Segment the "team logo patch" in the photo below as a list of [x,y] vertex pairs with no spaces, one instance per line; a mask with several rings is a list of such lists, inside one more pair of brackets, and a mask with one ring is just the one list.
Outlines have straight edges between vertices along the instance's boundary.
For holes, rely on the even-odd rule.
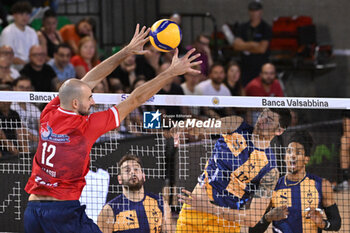
[[143,115],[143,127],[146,129],[160,129],[161,127],[161,114],[158,109],[156,112],[144,112]]
[[212,100],[213,105],[218,105],[220,102],[219,98],[217,97],[213,97]]
[[41,125],[41,129],[40,131],[42,140],[46,141],[50,141],[54,142],[63,143],[69,142],[69,136],[64,134],[56,134],[54,133],[52,128],[47,124],[49,123],[44,123]]

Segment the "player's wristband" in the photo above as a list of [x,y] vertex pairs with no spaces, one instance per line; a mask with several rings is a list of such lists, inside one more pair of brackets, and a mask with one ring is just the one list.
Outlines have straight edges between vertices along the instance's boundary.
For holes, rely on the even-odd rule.
[[326,225],[324,229],[326,231],[338,231],[341,227],[341,219],[338,208],[336,204],[334,204],[332,205],[324,208],[327,217],[326,224]]

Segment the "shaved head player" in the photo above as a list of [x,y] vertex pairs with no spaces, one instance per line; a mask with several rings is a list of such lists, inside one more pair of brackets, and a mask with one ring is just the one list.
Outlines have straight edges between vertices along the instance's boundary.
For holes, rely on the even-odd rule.
[[132,111],[155,94],[175,76],[181,75],[187,72],[199,72],[191,68],[201,62],[194,62],[198,55],[190,57],[194,50],[190,50],[184,57],[179,58],[177,49],[170,67],[153,79],[133,91],[127,99],[119,104],[105,111],[89,114],[89,110],[95,103],[93,99],[91,90],[116,68],[128,56],[136,54],[142,55],[146,53],[143,49],[144,44],[149,40],[148,36],[149,30],[144,27],[140,30],[137,24],[134,36],[128,45],[116,54],[107,59],[93,69],[80,80],[68,80],[61,87],[59,91],[59,97],[54,98],[44,109],[40,118],[40,141],[33,162],[32,173],[24,190],[30,194],[28,204],[24,214],[24,227],[26,233],[55,232],[101,232],[98,227],[85,213],[85,206],[80,206],[79,198],[86,183],[84,178],[89,169],[89,153],[96,140],[102,135],[109,131],[118,127],[123,119]]

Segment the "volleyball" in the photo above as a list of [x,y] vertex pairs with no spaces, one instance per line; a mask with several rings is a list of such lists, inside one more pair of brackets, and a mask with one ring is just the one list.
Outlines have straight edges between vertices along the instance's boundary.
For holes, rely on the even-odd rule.
[[180,28],[175,22],[168,19],[163,19],[154,23],[151,28],[150,37],[150,41],[153,46],[158,50],[164,52],[168,52],[174,49],[180,44],[182,37],[181,29]]

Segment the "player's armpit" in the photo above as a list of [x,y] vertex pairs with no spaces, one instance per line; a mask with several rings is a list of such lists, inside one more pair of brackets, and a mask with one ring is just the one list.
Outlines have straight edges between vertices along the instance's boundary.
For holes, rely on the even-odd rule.
[[114,214],[112,208],[108,204],[104,206],[99,215],[97,220],[97,224],[100,229],[103,233],[111,233],[113,232],[114,218]]
[[261,180],[259,186],[259,188],[255,191],[254,198],[271,198],[272,196],[273,191],[276,185],[279,178],[279,173],[276,167],[264,175]]

